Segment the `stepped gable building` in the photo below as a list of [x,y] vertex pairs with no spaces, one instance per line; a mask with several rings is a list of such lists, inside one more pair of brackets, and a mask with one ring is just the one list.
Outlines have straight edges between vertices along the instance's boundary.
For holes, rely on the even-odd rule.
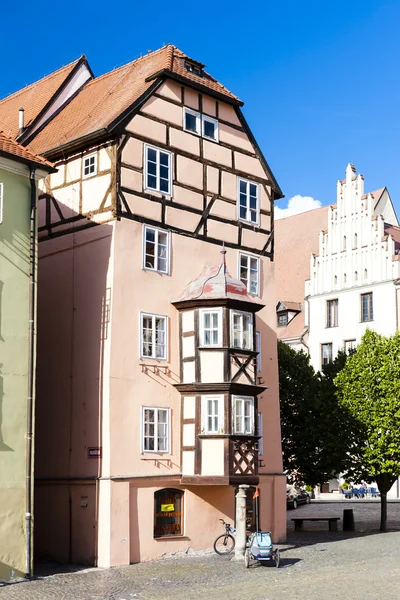
[[[285,478],[282,472],[274,302],[273,201],[283,195],[243,116],[240,100],[206,72],[205,66],[169,44],[101,77],[94,77],[85,57],[0,102],[0,124],[27,146],[56,163],[58,171],[46,179],[39,201],[40,276],[39,301],[35,540],[37,556],[71,562],[85,562],[106,567],[155,558],[167,553],[210,547],[220,530],[219,518],[235,521],[235,486],[248,483],[248,526],[256,527],[252,498],[256,484],[260,491],[259,527],[272,531],[276,541],[285,539]],[[222,245],[227,250],[226,262],[217,260]]]
[[295,348],[309,351],[314,369],[319,370],[321,365],[335,357],[339,349],[347,349],[358,344],[367,327],[386,335],[394,334],[398,326],[399,296],[398,288],[400,273],[399,253],[400,245],[400,227],[387,189],[383,188],[369,193],[364,192],[364,176],[356,174],[355,166],[348,164],[346,171],[346,178],[337,182],[337,200],[336,204],[276,221],[276,289],[277,311],[276,328],[278,337]]
[[35,330],[36,326],[36,277],[37,261],[36,212],[39,181],[55,170],[50,163],[19,144],[12,138],[0,131],[0,541],[0,581],[32,574],[32,522],[31,518],[33,503],[33,455],[34,451],[33,432],[35,402],[34,375],[36,360]]
[[[311,362],[316,370],[320,370],[323,364],[332,360],[340,349],[348,350],[358,344],[367,327],[390,337],[398,328],[400,304],[400,228],[388,190],[384,187],[368,193],[364,189],[364,177],[356,172],[355,166],[348,164],[345,179],[337,182],[337,200],[336,204],[277,221],[275,254],[276,268],[276,296],[277,306],[276,329],[278,337],[296,349],[302,349],[310,354]],[[400,497],[400,479],[388,494],[392,497]],[[295,312],[295,303],[301,304],[301,309]],[[330,481],[330,489],[338,483]]]

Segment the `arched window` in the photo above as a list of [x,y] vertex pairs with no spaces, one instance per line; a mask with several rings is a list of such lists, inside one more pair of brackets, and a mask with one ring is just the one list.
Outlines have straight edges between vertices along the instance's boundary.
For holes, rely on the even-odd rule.
[[347,243],[346,236],[343,236],[343,251],[346,251],[346,245]]
[[337,277],[335,274],[334,279],[334,287],[337,287]]
[[343,281],[345,285],[347,282],[347,277],[346,273],[344,273],[343,277]]
[[364,281],[367,281],[368,276],[368,272],[366,268],[364,271]]
[[355,271],[354,276],[354,281],[357,282],[358,280],[358,273],[359,272]]
[[354,248],[355,250],[358,246],[358,236],[356,232],[354,235]]
[[171,488],[165,488],[154,493],[154,538],[158,538],[166,536],[176,536],[183,535],[183,491]]

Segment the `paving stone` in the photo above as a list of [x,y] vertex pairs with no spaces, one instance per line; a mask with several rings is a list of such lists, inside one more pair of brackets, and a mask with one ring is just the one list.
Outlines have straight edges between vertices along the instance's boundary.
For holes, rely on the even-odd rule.
[[38,567],[36,580],[0,586],[0,600],[243,600],[286,600],[293,597],[305,597],[309,600],[335,600],[350,597],[356,600],[400,600],[400,502],[389,502],[388,507],[388,525],[392,532],[379,533],[380,502],[367,502],[351,503],[355,516],[356,532],[329,532],[326,523],[306,523],[304,532],[293,532],[292,516],[322,515],[342,516],[343,509],[351,507],[349,502],[315,502],[288,512],[288,538],[286,543],[280,545],[282,562],[280,569],[256,563],[246,570],[243,563],[232,561],[230,557],[222,557],[208,553],[175,557],[151,562],[104,570],[50,565]]

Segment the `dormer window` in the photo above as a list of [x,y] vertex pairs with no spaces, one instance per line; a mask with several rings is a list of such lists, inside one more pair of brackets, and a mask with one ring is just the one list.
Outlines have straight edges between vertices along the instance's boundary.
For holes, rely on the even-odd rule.
[[185,107],[183,113],[183,129],[187,131],[203,137],[210,140],[218,142],[218,120],[194,110]]
[[193,62],[185,61],[184,65],[187,71],[191,73],[200,77],[203,77],[204,73],[202,68],[200,64],[196,64]]
[[289,313],[286,312],[278,314],[277,319],[277,323],[278,327],[286,327],[288,323],[288,314]]

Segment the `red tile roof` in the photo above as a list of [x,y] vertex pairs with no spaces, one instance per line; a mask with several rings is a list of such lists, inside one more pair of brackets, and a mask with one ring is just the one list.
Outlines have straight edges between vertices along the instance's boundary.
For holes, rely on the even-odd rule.
[[86,59],[82,56],[81,58],[65,66],[36,82],[12,94],[0,101],[0,130],[14,137],[18,136],[19,118],[18,112],[20,108],[24,108],[24,112],[25,127],[28,127],[36,118],[58,90],[80,60]]
[[224,96],[228,102],[240,103],[239,99],[206,72],[203,77],[190,73],[184,66],[186,60],[190,60],[186,55],[173,45],[167,45],[134,61],[94,79],[87,83],[75,98],[40,132],[34,138],[30,143],[36,152],[44,153],[96,132],[104,130],[108,127],[152,86],[158,77],[173,75],[186,80],[188,85],[195,83],[206,89]]
[[14,158],[25,163],[32,163],[43,167],[47,170],[55,171],[53,165],[42,157],[35,154],[29,147],[25,147],[21,145],[12,138],[0,131],[0,153],[9,155],[9,158]]

